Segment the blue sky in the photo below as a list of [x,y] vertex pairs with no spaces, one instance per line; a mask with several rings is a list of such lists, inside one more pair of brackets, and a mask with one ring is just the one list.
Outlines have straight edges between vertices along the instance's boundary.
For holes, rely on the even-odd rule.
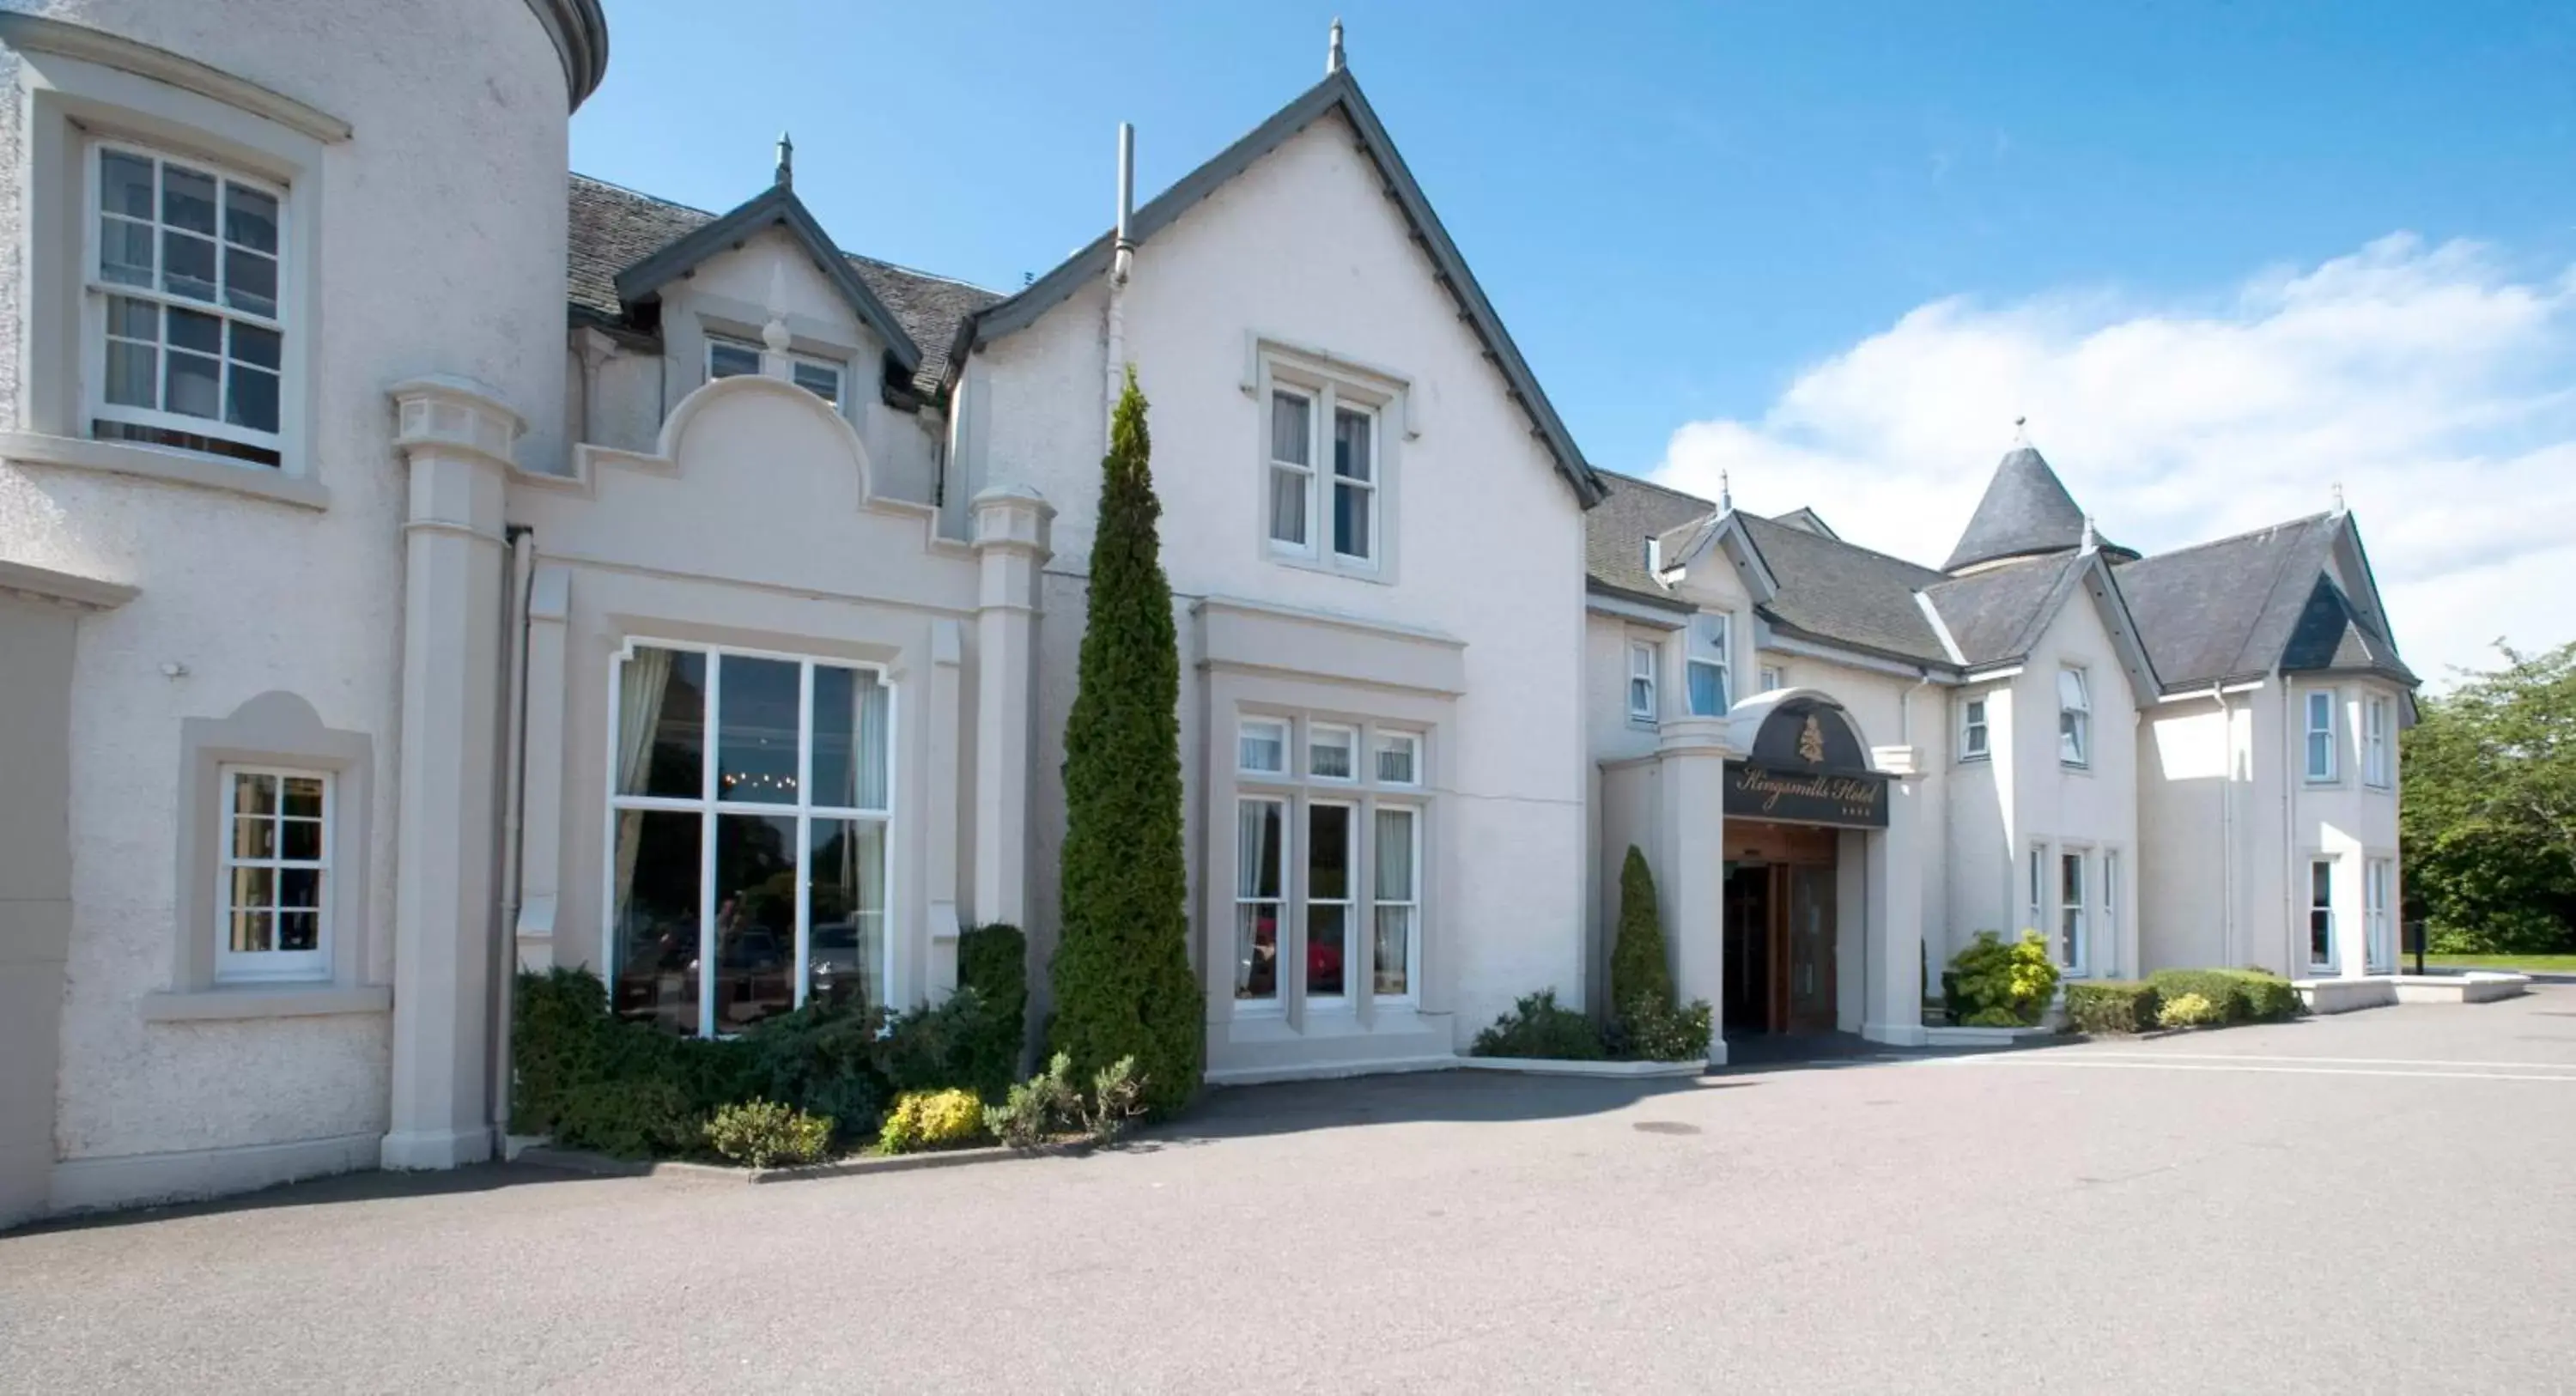
[[[2330,477],[2345,479],[2379,560],[2451,628],[2496,622],[2530,644],[2571,638],[2541,613],[2488,613],[2536,580],[2576,582],[2576,551],[2549,550],[2472,586],[2476,518],[2415,541],[2378,534],[2426,470],[2503,471],[2489,486],[2566,472],[2576,421],[2529,369],[2576,362],[2576,5],[1897,3],[1876,4],[1346,4],[1350,63],[1569,425],[1595,463],[1708,489],[1724,467],[1757,507],[1817,502],[1848,535],[1915,556],[1943,551],[2019,413],[2114,538],[2156,547],[2323,506]],[[1211,155],[1321,75],[1328,5],[943,6],[939,9],[791,0],[731,0],[716,13],[688,0],[610,0],[611,75],[573,123],[574,168],[708,209],[728,208],[765,184],[776,131],[796,133],[799,192],[848,248],[1007,290],[1107,224],[1117,121],[1137,123],[1141,188],[1149,194]],[[2142,399],[2103,381],[2143,326],[2175,332],[2173,353],[2254,354],[2253,378],[2288,385],[2255,405],[2182,381]],[[2405,423],[2406,453],[2338,445],[2322,427],[2432,377],[2489,405],[2475,420]],[[1898,424],[1865,400],[1931,385],[1983,416],[1931,407]],[[2332,344],[2353,307],[2313,316],[2319,297],[2351,294],[2387,345]],[[2448,381],[2464,357],[2483,367],[2474,384]]]

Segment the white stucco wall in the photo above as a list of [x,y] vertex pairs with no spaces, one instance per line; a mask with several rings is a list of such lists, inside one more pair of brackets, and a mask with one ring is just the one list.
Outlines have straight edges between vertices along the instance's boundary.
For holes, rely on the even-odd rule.
[[[1447,914],[1463,929],[1453,962],[1459,1023],[1487,1020],[1517,995],[1552,983],[1574,993],[1582,978],[1584,742],[1578,667],[1566,661],[1583,647],[1581,517],[1575,498],[1468,331],[1338,116],[1296,136],[1157,234],[1139,252],[1125,304],[1126,349],[1150,403],[1166,569],[1179,596],[1231,595],[1431,630],[1465,640],[1466,681],[1447,746],[1439,835],[1476,875],[1460,880]],[[1408,379],[1418,437],[1403,440],[1393,420],[1383,430],[1392,583],[1285,567],[1262,549],[1263,407],[1240,388],[1251,334],[1311,348]],[[980,355],[990,424],[968,478],[1014,472],[1058,502],[1057,572],[1079,572],[1089,552],[1102,430],[1102,290],[1092,286]],[[1040,825],[1061,822],[1060,743],[1080,625],[1079,584],[1050,579],[1042,654]]]
[[[340,852],[370,867],[366,924],[334,928],[341,953],[363,953],[370,981],[391,979],[391,925],[404,472],[392,452],[388,386],[417,374],[456,372],[494,384],[534,425],[532,456],[560,449],[566,94],[559,56],[523,0],[463,0],[431,7],[385,0],[246,0],[221,6],[90,0],[15,6],[132,37],[278,91],[347,121],[358,134],[326,149],[319,174],[289,198],[320,201],[319,320],[325,337],[311,353],[309,471],[330,493],[325,510],[21,460],[0,460],[0,557],[137,586],[133,603],[83,624],[74,677],[72,834],[75,913],[63,1031],[56,1142],[69,1161],[371,1134],[385,1126],[386,1018],[381,1014],[200,1023],[143,1023],[137,1001],[172,984],[176,898],[174,846],[182,718],[225,716],[254,694],[284,688],[308,701],[328,726],[370,735],[376,762],[371,847]],[[29,342],[28,325],[0,301],[0,384],[29,356],[73,355],[74,345]],[[0,188],[19,196],[25,150],[12,123],[0,145]],[[39,210],[9,205],[12,247]],[[13,124],[27,98],[14,90],[4,102]]]
[[[2013,747],[2013,797],[2006,825],[2014,858],[2024,860],[2035,841],[2050,844],[2045,916],[2055,916],[2059,854],[2082,849],[2088,854],[2088,972],[2095,977],[2125,976],[2136,972],[2138,856],[2137,740],[2138,698],[2095,602],[2079,590],[2067,600],[2011,683],[2013,721],[1991,739]],[[2080,666],[2087,673],[2092,713],[2090,763],[2079,769],[2060,760],[2058,683],[2061,669]],[[2104,927],[2100,913],[2101,854],[2117,849],[2122,863],[2115,925]],[[2017,930],[2028,918],[2026,868],[2015,885]],[[2055,921],[2037,927],[2053,939]]]

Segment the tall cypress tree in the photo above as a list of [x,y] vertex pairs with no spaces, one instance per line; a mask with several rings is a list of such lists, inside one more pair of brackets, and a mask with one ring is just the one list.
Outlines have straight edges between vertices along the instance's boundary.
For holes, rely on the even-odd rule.
[[1131,367],[1114,414],[1091,555],[1086,628],[1080,650],[1078,692],[1068,721],[1064,774],[1068,821],[1061,866],[1061,936],[1053,961],[1053,1048],[1071,1054],[1079,1081],[1123,1056],[1134,1055],[1149,1107],[1167,1112],[1189,1101],[1203,1070],[1205,999],[1188,961],[1178,721],[1179,667],[1172,597],[1159,557],[1159,502],[1153,490],[1145,403]]

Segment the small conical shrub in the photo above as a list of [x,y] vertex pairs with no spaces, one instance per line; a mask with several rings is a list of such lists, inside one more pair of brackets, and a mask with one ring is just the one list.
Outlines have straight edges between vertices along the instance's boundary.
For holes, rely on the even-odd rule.
[[1627,852],[1620,880],[1620,913],[1610,970],[1612,1014],[1623,1017],[1641,997],[1650,998],[1655,1008],[1670,1010],[1675,1006],[1676,991],[1660,927],[1654,880],[1642,852],[1632,844]]
[[1068,827],[1061,860],[1061,928],[1052,966],[1055,1006],[1050,1047],[1071,1057],[1072,1079],[1084,1080],[1130,1056],[1148,1109],[1164,1113],[1186,1104],[1201,1083],[1206,1000],[1188,959],[1178,722],[1179,666],[1172,597],[1159,557],[1159,502],[1152,488],[1146,407],[1131,366],[1113,419],[1091,555],[1086,627],[1080,647],[1078,692],[1067,723],[1064,767]]

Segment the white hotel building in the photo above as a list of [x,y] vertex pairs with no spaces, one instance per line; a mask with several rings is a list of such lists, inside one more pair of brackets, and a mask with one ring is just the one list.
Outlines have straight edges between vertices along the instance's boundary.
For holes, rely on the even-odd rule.
[[508,969],[589,965],[624,1012],[681,1032],[723,1032],[821,993],[917,1004],[951,988],[961,926],[1023,924],[1043,986],[1063,811],[1060,781],[1104,421],[1123,364],[1148,393],[1182,647],[1187,843],[1213,1081],[1441,1066],[1523,992],[1599,1000],[1624,849],[1646,850],[1684,989],[1721,1005],[1727,1032],[1837,1030],[1918,1041],[1924,974],[1976,930],[2044,927],[2077,975],[2220,963],[2359,977],[2393,961],[2398,732],[2411,701],[2353,520],[2339,513],[2152,558],[2101,542],[2035,451],[2007,456],[1956,558],[1936,572],[1841,543],[1813,513],[1762,519],[1594,469],[1583,457],[1335,49],[1321,83],[1013,296],[845,253],[799,199],[788,159],[735,210],[713,215],[566,173],[567,116],[604,76],[608,34],[596,0],[10,1],[0,12],[0,209],[13,251],[0,282],[0,1220],[245,1188],[335,1169],[452,1167],[492,1155],[504,1113]]

